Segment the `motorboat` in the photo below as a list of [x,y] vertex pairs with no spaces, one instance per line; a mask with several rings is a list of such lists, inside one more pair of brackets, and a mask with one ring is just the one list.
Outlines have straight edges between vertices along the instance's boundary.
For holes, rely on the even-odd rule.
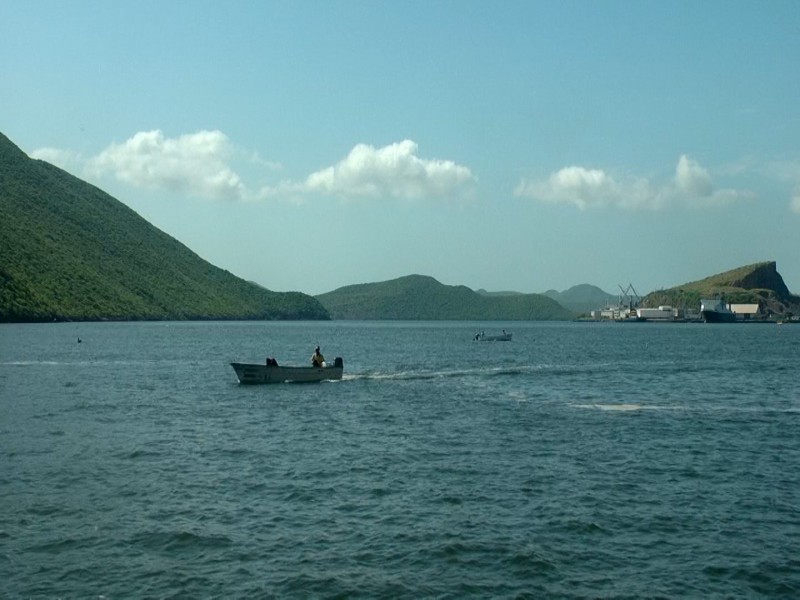
[[257,384],[290,382],[303,383],[318,382],[328,380],[341,380],[343,373],[343,361],[342,357],[336,357],[332,365],[324,363],[320,366],[280,366],[275,359],[268,358],[265,364],[240,363],[236,362],[230,363],[236,373],[238,379],[241,384]]

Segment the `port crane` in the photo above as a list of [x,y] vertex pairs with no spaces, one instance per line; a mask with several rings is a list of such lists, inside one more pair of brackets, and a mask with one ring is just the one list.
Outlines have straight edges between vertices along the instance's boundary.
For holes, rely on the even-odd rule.
[[620,313],[622,313],[622,309],[627,305],[627,316],[634,317],[636,316],[636,309],[642,298],[630,282],[626,288],[623,288],[619,283],[618,286],[621,292],[619,299]]

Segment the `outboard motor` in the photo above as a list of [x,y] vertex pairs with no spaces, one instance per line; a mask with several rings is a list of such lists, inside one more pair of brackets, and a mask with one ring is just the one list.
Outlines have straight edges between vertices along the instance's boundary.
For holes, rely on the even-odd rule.
[[340,357],[336,357],[334,361],[334,366],[337,367],[343,367],[343,359]]

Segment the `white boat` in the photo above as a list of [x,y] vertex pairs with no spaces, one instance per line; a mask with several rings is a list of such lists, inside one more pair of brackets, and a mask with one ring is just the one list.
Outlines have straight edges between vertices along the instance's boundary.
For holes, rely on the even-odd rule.
[[477,333],[474,339],[477,341],[512,341],[512,334],[507,332],[503,330],[502,334],[491,335],[487,335],[483,332]]
[[292,382],[304,383],[328,380],[338,380],[342,378],[343,370],[343,358],[337,357],[332,365],[324,365],[320,367],[312,366],[280,366],[276,363],[268,364],[255,364],[232,362],[231,364],[241,384],[258,384]]

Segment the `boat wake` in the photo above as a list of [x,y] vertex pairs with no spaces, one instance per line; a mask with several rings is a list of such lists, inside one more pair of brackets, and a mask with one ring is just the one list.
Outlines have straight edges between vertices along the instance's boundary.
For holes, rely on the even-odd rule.
[[413,371],[405,370],[390,372],[381,371],[345,374],[343,380],[399,381],[432,380],[455,378],[510,376],[522,375],[538,371],[538,367],[530,366],[521,366],[517,367],[486,367],[421,371],[417,370]]
[[747,406],[715,405],[691,406],[683,404],[670,406],[662,405],[652,405],[637,403],[573,403],[568,406],[579,409],[615,412],[662,411],[701,413],[710,415],[719,414],[741,413],[750,414],[779,414],[800,413],[800,407],[794,406],[780,407]]
[[0,362],[0,366],[53,366],[65,364],[70,364],[56,361],[49,361],[27,360],[19,360],[17,361]]
[[636,403],[610,403],[606,404],[596,403],[594,404],[573,404],[572,406],[576,408],[606,411],[631,412],[635,411],[663,409],[665,407],[651,407]]

